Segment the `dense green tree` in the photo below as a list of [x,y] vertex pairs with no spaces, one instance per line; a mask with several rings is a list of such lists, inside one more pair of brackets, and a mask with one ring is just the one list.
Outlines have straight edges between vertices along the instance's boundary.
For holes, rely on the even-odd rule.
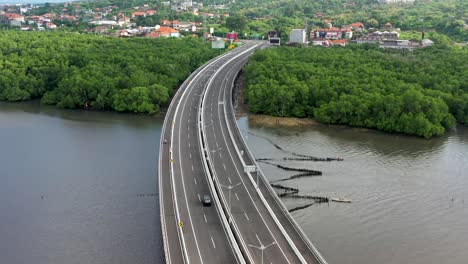
[[100,110],[109,110],[154,113],[167,104],[170,96],[178,85],[195,69],[209,59],[217,55],[219,51],[210,49],[209,44],[195,38],[179,39],[146,39],[142,38],[132,39],[103,38],[98,36],[47,32],[30,32],[0,31],[0,100],[19,101],[42,97],[42,102],[64,108],[90,108]]
[[348,124],[354,126],[374,128],[389,132],[398,132],[428,137],[443,134],[447,128],[453,127],[456,121],[468,125],[468,89],[467,85],[468,65],[468,49],[448,48],[444,45],[407,52],[381,49],[373,46],[352,45],[344,49],[337,47],[330,48],[312,47],[304,49],[294,48],[280,48],[257,51],[244,70],[246,83],[245,96],[251,112],[279,116],[312,117],[323,123],[334,124]]

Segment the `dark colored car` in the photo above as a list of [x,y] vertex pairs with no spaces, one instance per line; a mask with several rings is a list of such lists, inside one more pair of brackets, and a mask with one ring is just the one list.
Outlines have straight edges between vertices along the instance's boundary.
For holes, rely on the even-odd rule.
[[211,199],[209,195],[205,194],[204,196],[203,194],[202,203],[205,206],[210,206],[211,204]]

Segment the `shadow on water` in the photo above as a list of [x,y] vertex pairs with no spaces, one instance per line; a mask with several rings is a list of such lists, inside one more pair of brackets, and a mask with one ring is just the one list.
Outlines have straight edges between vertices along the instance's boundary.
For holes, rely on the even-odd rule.
[[[253,122],[248,121],[248,126],[257,131],[268,130],[268,134],[273,135],[278,138],[304,138],[305,134],[312,131],[325,140],[335,144],[344,145],[351,147],[361,147],[366,148],[373,152],[380,154],[381,156],[398,155],[402,157],[414,158],[419,153],[423,153],[426,157],[434,153],[438,153],[446,145],[448,141],[458,141],[462,143],[468,142],[468,127],[460,124],[450,130],[441,136],[428,139],[407,135],[391,133],[387,133],[371,129],[357,128],[339,125],[315,125],[312,129],[309,127],[296,127],[293,129],[285,127],[266,127]],[[279,143],[269,138],[270,143],[278,144]]]
[[144,114],[124,113],[120,113],[112,111],[99,111],[79,109],[61,109],[54,106],[41,104],[39,99],[30,101],[16,103],[0,101],[0,112],[8,113],[21,112],[44,115],[50,117],[63,119],[71,121],[76,121],[90,123],[121,125],[139,128],[148,128],[157,123],[163,123],[164,118],[163,114],[153,116]]

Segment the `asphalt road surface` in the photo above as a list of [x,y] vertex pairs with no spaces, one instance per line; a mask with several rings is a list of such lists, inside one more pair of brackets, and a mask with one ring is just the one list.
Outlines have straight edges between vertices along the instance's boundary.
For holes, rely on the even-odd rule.
[[[206,152],[209,156],[214,179],[219,188],[228,213],[227,217],[234,222],[238,229],[237,236],[243,241],[240,246],[248,263],[320,263],[314,248],[287,212],[264,178],[259,178],[259,188],[264,198],[263,202],[255,184],[256,172],[249,175],[245,173],[243,164],[253,165],[254,163],[236,126],[232,106],[232,86],[239,71],[256,48],[264,46],[263,42],[250,42],[234,51],[216,58],[194,72],[182,85],[172,102],[165,119],[161,141],[160,170],[160,189],[161,211],[166,258],[169,263],[184,263],[185,259],[192,263],[237,263],[235,253],[221,222],[219,209],[214,205],[207,207],[202,205],[201,198],[208,193],[212,198],[203,166],[203,150],[199,143],[198,116],[203,98],[203,128],[206,141]],[[274,211],[274,217],[268,210]]]

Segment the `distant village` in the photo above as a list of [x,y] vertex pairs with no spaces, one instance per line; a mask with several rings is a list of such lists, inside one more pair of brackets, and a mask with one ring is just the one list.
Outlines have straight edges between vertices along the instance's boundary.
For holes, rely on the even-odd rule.
[[[202,22],[171,20],[163,19],[154,26],[137,26],[138,19],[149,18],[158,14],[156,9],[147,5],[132,8],[130,12],[121,10],[116,6],[109,6],[101,8],[89,9],[82,8],[78,2],[64,3],[60,14],[50,13],[39,15],[30,15],[38,6],[33,4],[23,5],[0,5],[0,25],[17,28],[24,31],[38,30],[36,31],[52,30],[71,25],[85,25],[86,32],[90,33],[108,35],[119,37],[140,37],[157,38],[162,37],[201,36],[207,39],[213,40],[213,48],[225,48],[221,40],[212,36],[214,28],[207,28]],[[294,29],[290,30],[288,45],[310,45],[327,47],[336,46],[345,46],[351,42],[359,44],[376,44],[384,48],[411,49],[430,46],[434,43],[422,34],[421,39],[400,39],[400,28],[394,28],[390,21],[380,28],[365,28],[364,23],[358,22],[336,28],[329,19],[323,19],[323,28],[316,28],[310,31],[303,29]],[[219,5],[209,6],[219,13],[207,13],[198,11],[203,7],[203,3],[194,2],[189,0],[185,0],[181,2],[162,2],[163,5],[178,13],[188,13],[206,18],[230,17],[228,13],[223,13],[225,6]],[[272,45],[280,45],[280,39],[275,30],[268,31],[268,39]],[[225,36],[228,40],[235,41],[239,35],[234,32]],[[317,17],[324,14],[316,14]]]
[[[0,26],[16,27],[24,31],[33,31],[54,30],[67,25],[71,25],[86,24],[86,32],[100,34],[113,34],[119,37],[133,37],[133,36],[154,38],[165,37],[181,37],[182,33],[187,34],[200,32],[202,30],[209,31],[200,22],[190,21],[169,20],[165,19],[155,26],[149,27],[137,26],[137,19],[154,16],[159,12],[147,5],[132,8],[132,12],[124,12],[120,10],[118,6],[109,6],[102,8],[97,8],[90,10],[81,8],[79,3],[72,2],[64,3],[64,8],[60,14],[48,13],[40,15],[30,15],[34,9],[38,9],[38,5],[29,4],[25,5],[0,5]],[[226,17],[230,14],[199,13],[199,8],[203,7],[202,3],[185,0],[182,2],[161,2],[175,12],[188,12],[197,16],[201,16],[211,18],[222,15]],[[223,10],[222,6],[214,6],[213,8]],[[206,33],[206,37],[210,37],[210,33]]]
[[[325,27],[312,30],[308,32],[304,29],[292,29],[289,36],[289,45],[309,45],[329,47],[332,46],[346,46],[348,43],[353,42],[359,44],[376,44],[384,48],[407,49],[414,49],[420,47],[425,47],[430,46],[434,43],[430,39],[424,38],[424,33],[422,33],[421,39],[412,39],[408,40],[404,39],[400,39],[400,28],[394,28],[390,22],[386,23],[382,28],[365,28],[364,24],[360,22],[356,22],[339,28],[333,26],[331,20],[326,19],[324,22]],[[274,30],[269,32],[270,43],[280,45]]]

